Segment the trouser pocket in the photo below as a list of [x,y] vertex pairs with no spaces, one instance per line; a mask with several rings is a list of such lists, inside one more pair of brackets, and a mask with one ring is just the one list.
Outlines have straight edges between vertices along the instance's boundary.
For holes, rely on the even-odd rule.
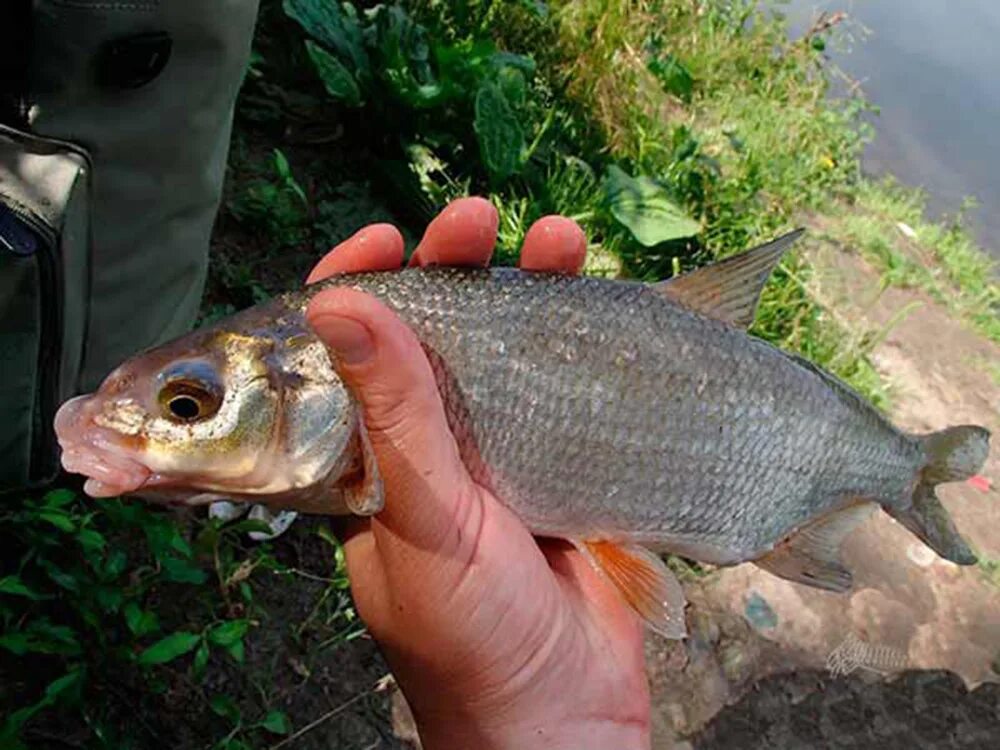
[[90,254],[89,187],[89,160],[85,151],[73,144],[31,135],[0,125],[0,492],[48,483],[58,472],[58,452],[53,433],[53,419],[58,405],[77,390],[87,317]]

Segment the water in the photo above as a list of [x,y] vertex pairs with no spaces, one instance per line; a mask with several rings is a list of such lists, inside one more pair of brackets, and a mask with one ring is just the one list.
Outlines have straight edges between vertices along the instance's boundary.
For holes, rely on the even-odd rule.
[[966,218],[977,238],[994,257],[1000,259],[1000,0],[792,0],[784,8],[794,38],[804,34],[819,11],[844,11],[870,31],[867,36],[852,32],[853,40],[845,50],[834,44],[827,50],[834,63],[860,84],[868,99],[881,109],[871,120],[877,136],[864,155],[864,167],[871,174],[894,174],[905,184],[923,187],[928,194],[931,216],[956,213],[966,196],[976,197],[980,206]]

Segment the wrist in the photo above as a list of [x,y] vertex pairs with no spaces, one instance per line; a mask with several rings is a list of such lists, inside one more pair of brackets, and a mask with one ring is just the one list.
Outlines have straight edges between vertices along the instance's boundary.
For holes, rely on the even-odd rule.
[[470,747],[480,750],[605,750],[612,748],[619,750],[650,750],[650,728],[647,720],[623,721],[582,717],[557,719],[546,717],[533,722],[519,718],[514,722],[505,722],[502,717],[487,718],[456,713],[423,718],[415,711],[415,718],[423,750],[463,750]]

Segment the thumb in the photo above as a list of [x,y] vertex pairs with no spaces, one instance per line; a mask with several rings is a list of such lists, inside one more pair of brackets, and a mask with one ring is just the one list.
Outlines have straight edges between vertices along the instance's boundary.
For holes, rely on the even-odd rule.
[[415,335],[395,314],[375,298],[352,288],[337,288],[318,293],[307,308],[307,320],[329,350],[338,373],[361,404],[369,436],[382,477],[387,504],[376,520],[393,535],[424,550],[438,551],[451,540],[467,538],[463,524],[475,523],[479,494],[462,461],[456,442],[449,428],[432,367]]

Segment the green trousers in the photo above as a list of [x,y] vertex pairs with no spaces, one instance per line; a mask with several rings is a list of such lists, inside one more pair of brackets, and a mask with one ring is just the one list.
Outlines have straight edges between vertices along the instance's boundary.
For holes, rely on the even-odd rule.
[[0,9],[0,46],[20,53],[6,55],[2,81],[5,106],[0,124],[0,469],[0,491],[50,482],[58,468],[51,428],[55,408],[72,394],[92,388],[127,355],[187,331],[197,316],[207,268],[209,238],[221,195],[235,101],[248,61],[258,0],[36,0],[12,22],[3,18],[20,0],[4,0]]

